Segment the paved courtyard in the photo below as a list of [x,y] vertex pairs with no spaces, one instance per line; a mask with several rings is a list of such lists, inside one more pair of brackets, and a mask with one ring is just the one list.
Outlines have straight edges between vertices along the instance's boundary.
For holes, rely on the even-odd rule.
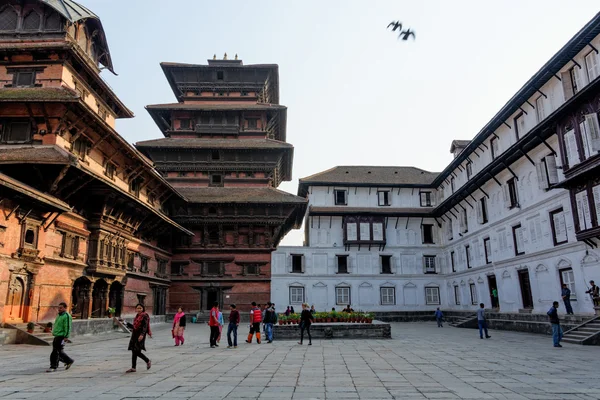
[[184,399],[456,399],[600,399],[600,348],[565,344],[562,349],[552,348],[551,337],[511,332],[491,331],[492,339],[480,341],[477,331],[450,327],[436,328],[434,323],[404,323],[392,325],[392,340],[315,340],[312,346],[299,346],[293,341],[276,341],[272,344],[244,344],[245,327],[240,330],[240,344],[237,350],[227,350],[225,338],[218,349],[210,349],[207,344],[209,333],[207,326],[191,325],[188,329],[186,343],[181,347],[173,347],[169,327],[163,324],[153,327],[154,339],[147,341],[148,353],[153,362],[152,370],[146,371],[144,363],[138,364],[138,373],[124,374],[130,366],[130,354],[127,350],[128,336],[116,333],[75,338],[65,351],[77,361],[67,372],[62,367],[54,374],[45,373],[51,348],[22,345],[0,346],[0,398],[63,399],[137,399],[141,398]]

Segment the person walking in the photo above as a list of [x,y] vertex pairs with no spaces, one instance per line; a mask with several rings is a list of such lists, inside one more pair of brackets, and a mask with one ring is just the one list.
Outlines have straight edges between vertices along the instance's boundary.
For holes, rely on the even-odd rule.
[[591,286],[585,293],[589,294],[593,302],[593,305],[596,306],[600,305],[600,287],[596,286],[594,281],[592,280],[589,282]]
[[300,342],[297,343],[301,345],[303,344],[304,331],[306,330],[308,337],[309,341],[308,345],[312,345],[312,339],[310,331],[310,327],[313,321],[314,323],[314,318],[310,311],[308,307],[309,307],[307,303],[303,303],[302,306],[302,310],[300,319],[300,323],[301,335]]
[[443,318],[443,314],[439,307],[438,307],[434,314],[437,322],[437,326],[439,327],[443,327],[442,322]]
[[210,309],[209,322],[208,322],[210,329],[210,347],[213,348],[218,347],[217,340],[219,333],[219,322],[218,318],[219,314],[219,302],[214,302],[211,311]]
[[[237,331],[240,321],[240,316],[239,312],[236,308],[236,304],[230,304],[230,311],[228,328],[227,332],[228,346],[227,348],[237,348]],[[231,335],[233,333],[234,337],[232,343]]]
[[277,317],[274,309],[271,304],[272,303],[267,303],[268,307],[265,312],[264,323],[265,329],[265,333],[268,343],[273,343],[273,326],[277,321]]
[[50,368],[45,371],[48,372],[55,372],[59,365],[61,360],[65,365],[65,370],[69,370],[74,362],[64,351],[64,344],[70,342],[69,337],[72,325],[72,317],[67,311],[67,305],[64,301],[58,304],[58,313],[53,326],[52,334],[54,337],[52,344],[52,351],[50,357]]
[[563,336],[563,332],[559,321],[557,309],[559,305],[558,301],[554,301],[552,306],[547,313],[550,322],[552,327],[552,331],[553,341],[554,347],[563,347],[560,343]]
[[223,314],[220,310],[218,314],[219,330],[219,334],[217,338],[217,344],[220,344],[224,322]]
[[255,302],[251,302],[252,307],[250,313],[250,329],[246,343],[252,343],[252,339],[255,332],[256,334],[257,343],[260,344],[261,342],[261,338],[260,327],[262,320],[262,313],[260,309]]
[[172,331],[172,335],[175,340],[175,346],[183,345],[185,340],[184,339],[184,333],[186,325],[186,316],[184,312],[182,307],[179,307],[177,313],[174,318],[173,322]]
[[480,339],[483,339],[483,332],[485,332],[485,337],[487,338],[491,338],[491,337],[488,333],[487,321],[485,315],[484,303],[480,303],[480,307],[477,311],[478,328],[479,328]]
[[145,345],[146,335],[152,337],[150,329],[149,316],[145,311],[145,307],[141,304],[137,304],[135,309],[137,313],[132,324],[130,323],[126,324],[132,329],[132,333],[129,344],[128,349],[132,351],[132,367],[125,373],[131,373],[136,372],[137,357],[141,358],[146,363],[147,369],[151,369],[151,360],[141,352],[146,350]]
[[492,308],[499,308],[498,295],[498,291],[496,287],[495,286],[492,290]]
[[570,300],[571,292],[569,288],[568,288],[566,284],[563,284],[562,287],[561,295],[566,309],[567,314],[574,314],[573,311]]

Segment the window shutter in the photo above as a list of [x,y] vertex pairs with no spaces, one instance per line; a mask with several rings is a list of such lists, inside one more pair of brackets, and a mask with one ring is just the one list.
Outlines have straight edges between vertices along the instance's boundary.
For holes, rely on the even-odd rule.
[[586,191],[584,198],[583,196],[583,213],[587,229],[591,228],[592,226],[591,220],[591,216],[588,196]]
[[555,240],[559,243],[567,240],[567,233],[566,229],[565,216],[564,212],[561,212],[553,214],[553,220],[555,231]]
[[580,134],[582,141],[584,153],[584,158],[589,158],[591,154],[590,153],[590,145],[588,137],[587,124],[585,120],[584,122],[580,123],[579,128],[580,126]]
[[576,200],[577,210],[579,218],[579,222],[580,230],[584,230],[588,229],[592,227],[588,196],[586,191],[583,191],[576,194]]
[[384,192],[379,191],[378,193],[377,191],[378,197],[378,205],[384,205]]
[[556,163],[556,158],[554,155],[550,155],[545,157],[546,168],[547,172],[548,182],[551,184],[555,184],[559,182],[558,171]]
[[425,192],[421,192],[420,195],[420,200],[421,206],[425,206],[426,204],[426,194]]
[[305,261],[306,257],[304,255],[302,256],[301,257],[301,272],[304,273],[305,271]]
[[482,206],[480,201],[479,200],[476,204],[477,219],[479,223],[479,224],[483,224],[483,215]]
[[529,222],[529,224],[530,238],[532,243],[536,243],[538,238],[537,237],[535,224],[535,220],[533,219],[532,218]]
[[561,81],[563,86],[565,101],[571,98],[574,94],[574,93],[569,72],[567,71],[561,73]]
[[355,260],[354,261],[354,256],[348,256],[347,259],[347,269],[348,273],[350,273],[352,272],[352,268],[354,264]]
[[288,273],[291,273],[292,271],[292,255],[288,255],[287,258],[287,267]]
[[431,206],[436,206],[436,194],[433,190],[430,194]]
[[424,256],[422,256],[423,272],[424,273],[426,273],[427,269],[426,266],[427,268],[426,261],[426,257]]
[[510,191],[508,183],[505,183],[502,187],[505,206],[506,208],[510,208],[511,206],[510,195]]
[[565,147],[567,155],[569,169],[575,165],[580,161],[575,134],[574,130],[571,130],[564,135]]
[[595,113],[585,115],[585,119],[587,127],[588,139],[589,137],[592,152],[596,152],[600,151],[600,125],[598,119],[598,115]]
[[522,253],[520,252],[524,252],[524,244],[525,240],[524,233],[524,229],[523,227],[519,227],[521,228],[517,229],[517,252]]
[[581,76],[580,77],[581,72],[581,68],[577,67],[579,68],[574,68],[572,69],[576,87],[577,92],[581,91],[581,90],[583,86]]
[[600,227],[600,185],[599,185],[592,187],[596,216],[597,223]]
[[539,189],[543,190],[548,189],[549,185],[548,184],[548,180],[546,172],[546,167],[543,162],[539,162],[537,163],[536,164],[536,168],[538,183]]
[[583,211],[583,196],[586,192],[581,192],[576,194],[576,205],[578,216],[579,222],[579,226],[580,230],[584,230],[586,229]]

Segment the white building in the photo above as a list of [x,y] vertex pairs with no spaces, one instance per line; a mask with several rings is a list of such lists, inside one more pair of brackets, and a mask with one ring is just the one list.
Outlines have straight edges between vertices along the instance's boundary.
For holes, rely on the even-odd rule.
[[560,300],[562,282],[570,286],[573,306],[575,313],[593,313],[593,305],[586,292],[589,279],[600,281],[600,126],[598,120],[600,105],[600,19],[599,13],[528,81],[481,131],[471,141],[455,140],[450,147],[455,159],[439,174],[410,167],[339,166],[300,180],[299,195],[309,197],[309,208],[305,221],[305,247],[278,247],[272,256],[272,300],[279,305],[298,305],[305,300],[322,310],[352,305],[354,309],[385,311],[433,310],[437,307],[460,310],[472,309],[481,302],[490,307],[492,288],[498,289],[500,310],[510,312],[525,310],[539,313],[546,312],[554,300]]

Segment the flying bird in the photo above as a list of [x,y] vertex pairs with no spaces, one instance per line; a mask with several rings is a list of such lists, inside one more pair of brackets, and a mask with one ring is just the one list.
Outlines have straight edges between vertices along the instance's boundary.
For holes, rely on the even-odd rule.
[[393,21],[387,25],[388,30],[391,26],[393,32],[397,30],[398,30],[399,34],[398,38],[402,40],[407,41],[409,37],[413,36],[412,37],[414,41],[416,38],[415,32],[410,30],[410,28],[406,30],[403,31],[403,26],[401,22],[397,21]]

